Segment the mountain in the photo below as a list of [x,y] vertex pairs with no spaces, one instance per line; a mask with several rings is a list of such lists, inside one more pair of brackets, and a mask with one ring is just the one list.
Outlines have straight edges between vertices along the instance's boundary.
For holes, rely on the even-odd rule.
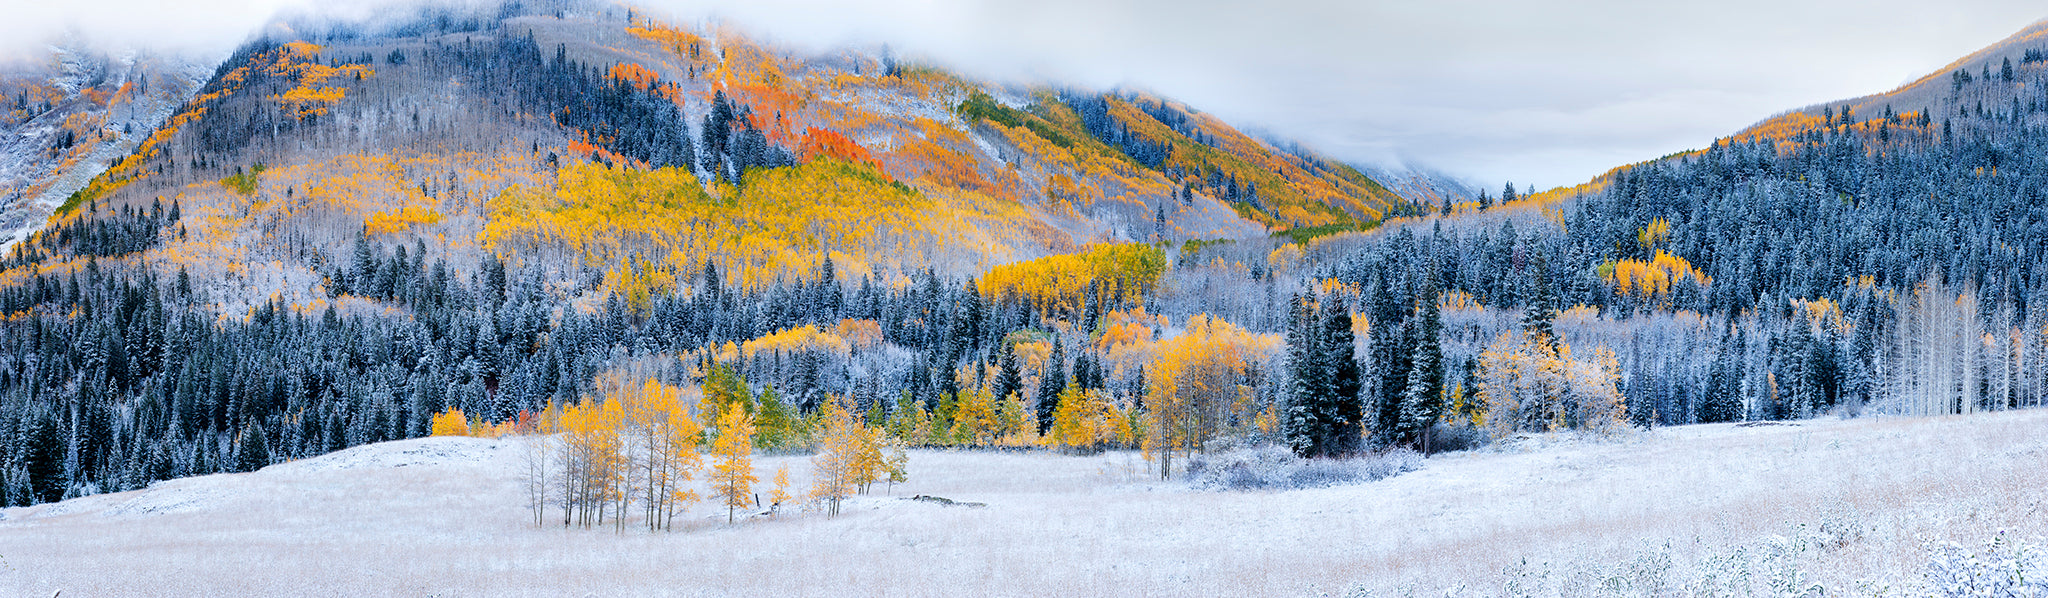
[[[1085,338],[1119,322],[1137,343],[1181,258],[1207,246],[1281,244],[1272,233],[1364,229],[1411,203],[1356,169],[1297,146],[1254,138],[1211,115],[1151,93],[979,82],[878,48],[799,54],[720,23],[669,23],[628,7],[571,1],[421,6],[363,21],[303,18],[275,21],[210,72],[174,88],[145,57],[26,72],[22,81],[69,80],[15,120],[40,141],[63,109],[98,135],[87,163],[18,161],[40,201],[9,208],[24,223],[52,214],[0,261],[0,438],[0,500],[36,503],[428,433],[433,416],[459,411],[499,424],[580,401],[616,375],[699,383],[718,367],[732,367],[769,403],[812,417],[831,399],[879,414],[900,395],[965,397],[992,372],[1030,367],[1033,398],[1052,384],[1034,347],[1075,346],[1075,385],[1131,393],[1144,386],[1139,352],[1104,372]],[[1265,262],[1231,266],[1231,279],[1267,275]],[[1050,423],[1057,389],[1033,407]],[[129,96],[150,98],[157,111],[127,110]],[[1217,315],[1269,305],[1206,306]],[[128,64],[101,78],[91,64]]]
[[1468,182],[1445,173],[1424,167],[1405,165],[1367,165],[1360,167],[1362,171],[1414,205],[1435,208],[1447,202],[1454,205],[1474,201],[1480,194],[1480,189]]
[[[2038,407],[2048,403],[2036,348],[2048,342],[2043,273],[2048,269],[2048,98],[2048,24],[2038,23],[1937,73],[1894,91],[1787,112],[1699,149],[1622,166],[1582,185],[1526,195],[1490,209],[1468,203],[1448,217],[1392,220],[1368,234],[1342,234],[1318,242],[1305,253],[1335,284],[1358,285],[1369,298],[1392,293],[1398,306],[1420,293],[1443,289],[1443,311],[1472,318],[1520,316],[1520,331],[1477,325],[1500,336],[1462,332],[1463,347],[1444,346],[1445,360],[1466,362],[1469,384],[1517,389],[1513,367],[1557,349],[1528,344],[1563,338],[1563,348],[1610,350],[1621,373],[1613,380],[1630,419],[1642,426],[1859,414],[1928,415]],[[1420,313],[1382,312],[1373,327],[1418,325]],[[1401,363],[1399,352],[1382,352],[1371,361]],[[1398,385],[1378,389],[1391,405]],[[1569,320],[1578,330],[1563,333],[1553,326]]]
[[39,59],[0,63],[0,143],[0,253],[41,227],[57,206],[119,158],[131,152],[196,91],[208,68],[179,58],[134,50],[113,51],[76,40],[65,40],[49,47]]
[[[1455,450],[1569,429],[1603,436],[1696,423],[1972,413],[2048,405],[2048,275],[2048,65],[2032,37],[2011,43],[2013,76],[1951,75],[1950,101],[1916,111],[1841,110],[1621,168],[1577,188],[1476,197],[1430,225],[1450,185],[1423,174],[1394,185],[1287,143],[1253,138],[1210,115],[1151,93],[983,83],[877,49],[798,54],[721,24],[669,24],[627,7],[564,2],[425,8],[372,22],[280,21],[235,53],[130,152],[65,198],[45,227],[0,258],[0,497],[13,506],[144,487],[164,479],[237,471],[430,433],[582,434],[581,448],[624,434],[659,445],[688,448],[692,425],[717,426],[721,453],[818,451],[873,464],[884,445],[955,449],[1136,450],[1162,478],[1198,474],[1223,446],[1250,446],[1314,479],[1315,458]],[[543,497],[584,517],[627,513],[652,527],[670,492],[618,492],[614,468],[652,460],[575,456],[552,463],[594,473]]]
[[178,262],[205,284],[234,279],[246,264],[281,282],[295,302],[324,298],[317,279],[348,258],[358,232],[384,248],[425,244],[460,265],[486,256],[548,264],[563,275],[549,282],[588,290],[594,277],[635,270],[687,277],[711,262],[744,285],[811,276],[828,255],[844,273],[895,276],[928,268],[958,274],[1109,242],[1248,238],[1296,227],[1363,228],[1406,200],[1353,168],[1298,148],[1281,149],[1185,105],[1146,94],[982,83],[883,52],[851,50],[806,56],[750,37],[727,24],[667,24],[632,9],[571,2],[486,9],[428,8],[407,21],[280,23],[230,58],[166,124],[90,184],[68,197],[57,223],[87,213],[163,203],[205,217],[141,259]]
[[2048,77],[2041,67],[2048,64],[2048,20],[2034,23],[2015,34],[1896,89],[1882,93],[1806,107],[1774,116],[1733,136],[1741,141],[1758,138],[1785,139],[1845,123],[1875,131],[1881,123],[1914,125],[1930,133],[1945,124],[1987,131],[2001,128],[1998,118],[2015,115],[2031,120],[2042,108],[2026,103]]

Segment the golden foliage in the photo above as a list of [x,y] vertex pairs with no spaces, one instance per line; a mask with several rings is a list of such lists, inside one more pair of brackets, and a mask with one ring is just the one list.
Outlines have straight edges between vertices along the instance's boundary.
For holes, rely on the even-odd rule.
[[876,430],[868,428],[842,400],[826,401],[822,416],[822,428],[817,453],[812,460],[814,471],[811,499],[825,505],[829,514],[838,515],[841,502],[856,491],[864,492],[867,486],[884,474],[886,465],[882,451],[882,435]]
[[605,516],[613,514],[615,523],[623,525],[624,504],[628,497],[628,461],[620,433],[623,423],[623,414],[620,402],[601,395],[561,409],[553,419],[560,432],[562,473],[566,525],[571,514],[585,528],[600,524]]
[[[1156,121],[1130,100],[1109,97],[1109,113],[1136,136],[1174,148],[1160,168],[1192,173],[1219,173],[1242,183],[1256,184],[1263,213],[1246,204],[1235,205],[1240,214],[1278,228],[1336,225],[1377,220],[1398,197],[1363,175],[1347,169],[1332,170],[1304,168],[1313,164],[1309,159],[1279,150],[1240,132],[1208,114],[1195,113],[1189,124],[1206,135],[1212,144],[1196,142]],[[1151,98],[1142,98],[1137,101],[1163,101]]]
[[470,436],[470,428],[468,420],[460,409],[450,408],[450,409],[434,416],[432,420],[432,436]]
[[1226,432],[1251,427],[1256,416],[1249,373],[1277,353],[1282,342],[1277,335],[1251,333],[1220,319],[1198,314],[1189,320],[1184,333],[1160,342],[1147,370],[1146,406],[1149,414],[1142,445],[1148,458],[1157,457],[1162,476],[1170,475],[1173,454],[1201,452],[1210,440]]
[[396,233],[408,230],[414,226],[439,224],[444,217],[439,211],[429,207],[405,206],[397,209],[374,212],[365,220],[365,230],[367,234],[376,235]]
[[916,258],[938,240],[977,234],[981,214],[936,201],[892,181],[869,166],[821,159],[799,166],[751,171],[740,187],[720,186],[713,195],[687,170],[668,168],[645,171],[581,163],[562,168],[553,187],[513,186],[486,203],[491,217],[477,238],[484,248],[506,256],[563,251],[587,264],[613,265],[637,257],[665,268],[695,271],[709,255],[733,284],[752,289],[775,281],[812,276],[827,253],[847,272],[869,271],[877,261]]
[[1689,279],[1701,285],[1711,284],[1712,280],[1695,268],[1686,260],[1659,249],[1650,261],[1628,259],[1601,265],[1598,269],[1600,275],[1615,287],[1617,294],[1647,298],[1668,298],[1674,283]]
[[1165,256],[1158,248],[1143,244],[1105,244],[1097,246],[1085,253],[1052,256],[995,267],[985,274],[979,287],[982,293],[992,298],[1015,297],[1025,299],[1041,310],[1070,313],[1081,308],[1085,295],[1091,287],[1097,288],[1097,301],[1108,301],[1118,296],[1130,301],[1152,291],[1165,270]]
[[1621,373],[1615,354],[1603,345],[1596,347],[1590,360],[1574,360],[1570,346],[1518,331],[1501,334],[1481,355],[1478,394],[1486,413],[1473,419],[1486,425],[1497,439],[1521,431],[1544,431],[1575,428],[1610,431],[1624,426],[1627,418],[1625,403],[1618,387]]
[[635,36],[657,43],[677,56],[686,58],[692,55],[700,46],[701,38],[694,33],[670,26],[651,22],[643,22],[641,27],[629,27],[625,30]]
[[781,330],[747,342],[742,345],[742,352],[747,359],[754,359],[757,353],[764,351],[774,354],[791,354],[808,351],[826,352],[845,358],[850,352],[850,345],[846,340],[833,332],[822,330],[812,324],[800,327]]
[[714,466],[711,479],[714,494],[728,510],[728,523],[734,522],[736,511],[749,505],[752,485],[757,479],[752,470],[752,457],[754,424],[751,414],[742,409],[729,409],[719,417],[711,453],[719,460]]
[[1660,217],[1654,219],[1637,232],[1637,240],[1640,247],[1647,251],[1653,249],[1660,243],[1668,238],[1670,234],[1670,226],[1668,220]]
[[609,77],[632,84],[635,88],[643,91],[647,89],[659,80],[659,75],[635,63],[628,62],[614,65],[607,73]]
[[1087,451],[1118,443],[1130,436],[1128,420],[1106,393],[1098,389],[1082,390],[1071,386],[1061,394],[1052,427],[1043,441],[1049,447],[1073,451]]
[[682,397],[682,389],[649,378],[636,385],[614,376],[610,381],[600,378],[599,387],[606,387],[622,406],[624,433],[633,445],[630,462],[635,486],[640,492],[644,520],[649,529],[668,529],[675,513],[697,499],[696,493],[681,484],[692,479],[701,462],[697,449],[697,441],[702,431]]
[[1795,111],[1771,118],[1748,129],[1733,137],[1734,141],[1749,142],[1760,140],[1781,140],[1788,139],[1809,131],[1822,128],[1826,122],[1822,117]]
[[834,333],[855,348],[862,349],[870,349],[878,346],[885,340],[879,323],[874,320],[862,319],[842,319],[838,324]]
[[354,64],[335,67],[319,62],[321,47],[307,42],[290,42],[268,55],[270,62],[265,68],[268,74],[288,78],[296,84],[292,89],[268,98],[280,104],[289,112],[301,118],[326,114],[327,106],[341,100],[345,95],[345,89],[326,85],[329,81],[338,77],[352,77],[359,79],[375,75],[367,65]]

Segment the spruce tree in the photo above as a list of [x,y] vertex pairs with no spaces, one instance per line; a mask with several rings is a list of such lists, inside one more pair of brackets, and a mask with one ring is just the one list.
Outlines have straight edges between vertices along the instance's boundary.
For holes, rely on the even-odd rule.
[[1022,390],[1023,384],[1013,347],[1005,343],[1003,348],[998,370],[993,386],[996,401],[1003,401]]
[[1407,387],[1403,395],[1400,427],[1396,433],[1404,444],[1419,444],[1422,450],[1428,451],[1427,433],[1443,412],[1442,393],[1444,370],[1442,360],[1440,311],[1433,289],[1425,294],[1421,313],[1417,318]]
[[264,431],[260,424],[252,423],[245,427],[236,446],[235,463],[235,471],[244,472],[255,471],[270,464],[270,453]]
[[1329,418],[1327,444],[1330,454],[1347,454],[1356,450],[1360,436],[1362,410],[1359,398],[1362,387],[1360,367],[1354,355],[1355,338],[1349,308],[1341,295],[1333,294],[1324,311],[1319,345],[1322,350],[1323,369],[1328,379],[1327,397]]
[[1400,420],[1402,398],[1406,391],[1412,347],[1408,343],[1409,331],[1405,330],[1406,319],[1402,317],[1404,311],[1398,304],[1390,285],[1375,283],[1373,287],[1372,307],[1369,314],[1372,335],[1369,359],[1372,364],[1372,383],[1366,391],[1363,406],[1369,416],[1375,444],[1387,444],[1394,440]]
[[1062,344],[1055,340],[1042,375],[1037,392],[1036,420],[1039,433],[1044,434],[1050,429],[1054,421],[1061,394],[1066,390],[1068,383],[1063,364],[1064,359]]
[[1297,294],[1290,301],[1288,336],[1288,404],[1284,426],[1284,436],[1294,452],[1303,457],[1322,456],[1328,454],[1327,440],[1329,436],[1328,393],[1324,391],[1328,379],[1322,367],[1322,350],[1317,320],[1307,298]]
[[1524,309],[1521,325],[1524,331],[1554,349],[1559,347],[1553,325],[1557,310],[1555,292],[1549,280],[1546,263],[1541,251],[1532,251],[1528,267],[1530,279],[1530,294]]

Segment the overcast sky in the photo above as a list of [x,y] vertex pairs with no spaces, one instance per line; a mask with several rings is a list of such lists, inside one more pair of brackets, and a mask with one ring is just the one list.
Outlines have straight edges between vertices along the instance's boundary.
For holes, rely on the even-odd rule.
[[[1100,88],[1129,85],[1173,97],[1246,128],[1297,140],[1343,160],[1420,163],[1497,189],[1502,181],[1553,186],[1581,182],[1611,167],[1695,147],[1786,109],[1887,90],[2048,17],[2040,0],[1716,0],[1712,2],[1443,0],[1321,2],[1290,0],[1228,2],[1212,0],[649,0],[643,4],[686,21],[712,16],[737,21],[782,43],[817,49],[852,43],[883,43],[986,79],[1027,81],[1047,79]],[[69,29],[97,38],[222,52],[281,8],[309,5],[308,0],[221,0],[192,4],[151,0],[0,0],[0,46],[41,38]]]

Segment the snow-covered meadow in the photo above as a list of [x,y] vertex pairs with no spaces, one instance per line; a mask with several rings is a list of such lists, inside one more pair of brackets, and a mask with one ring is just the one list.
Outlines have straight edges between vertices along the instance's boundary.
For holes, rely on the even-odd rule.
[[[1375,482],[1310,490],[1219,492],[1154,480],[1137,454],[1078,457],[1032,452],[913,452],[908,483],[856,498],[838,518],[802,512],[726,525],[723,509],[700,501],[674,533],[574,529],[534,528],[521,483],[522,439],[429,438],[366,446],[257,471],[168,481],[144,490],[0,511],[0,596],[342,595],[377,596],[892,595],[1224,595],[1818,595],[1927,595],[1930,558],[1949,540],[1979,554],[1993,538],[2030,539],[2048,534],[2048,410],[1939,418],[1815,420],[1786,425],[1665,428],[1619,438],[1527,437],[1485,450],[1432,457],[1422,469]],[[755,462],[764,484],[785,463],[806,486],[804,457],[764,457]],[[919,493],[986,504],[975,508],[904,499]]]

